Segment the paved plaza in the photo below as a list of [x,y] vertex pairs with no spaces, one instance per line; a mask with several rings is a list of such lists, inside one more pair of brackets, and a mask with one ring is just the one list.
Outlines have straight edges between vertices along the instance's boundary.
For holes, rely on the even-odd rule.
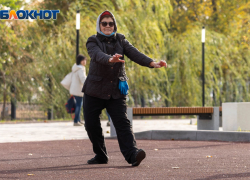
[[[94,165],[88,165],[87,160],[91,159],[94,155],[91,144],[87,136],[84,126],[80,127],[74,127],[72,122],[48,122],[44,123],[28,123],[6,124],[0,124],[0,179],[6,180],[13,179],[55,180],[118,180],[190,180],[231,179],[250,179],[250,143],[228,142],[202,141],[154,140],[137,140],[138,148],[144,149],[147,154],[146,159],[137,167],[131,167],[124,159],[119,149],[118,143],[116,139],[106,139],[106,144],[110,160],[108,164]],[[192,118],[192,125],[189,118],[179,120],[133,120],[133,132],[138,132],[150,130],[197,130],[196,120]],[[105,137],[109,137],[110,128],[106,126],[107,121],[102,121],[102,126],[105,133]]]
[[146,151],[147,155],[146,159],[137,167],[131,167],[124,159],[121,153],[116,138],[115,140],[107,139],[106,144],[110,159],[109,164],[93,165],[86,164],[87,160],[93,157],[92,147],[89,139],[83,140],[75,140],[53,141],[33,142],[11,143],[0,143],[0,179],[6,180],[13,179],[55,180],[148,180],[197,180],[224,179],[228,180],[235,179],[250,179],[250,144],[246,143],[195,141],[170,141],[148,140],[137,140],[138,147],[142,148]]
[[[84,126],[76,127],[78,126],[73,126],[73,122],[47,122],[45,123],[29,123],[7,124],[0,124],[0,143],[7,142],[17,142],[40,141],[61,140],[84,139],[88,138],[87,133]],[[198,125],[195,125],[197,119],[192,119],[192,125],[190,125],[190,119],[181,119],[177,120],[133,120],[133,132],[140,132],[150,130],[196,130]],[[101,121],[102,126],[105,137],[109,137],[110,127],[106,127],[107,121]]]

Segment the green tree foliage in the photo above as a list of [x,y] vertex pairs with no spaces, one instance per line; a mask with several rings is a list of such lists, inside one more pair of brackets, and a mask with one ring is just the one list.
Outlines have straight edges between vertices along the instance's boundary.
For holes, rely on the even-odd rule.
[[[249,34],[249,2],[245,1],[236,2],[236,1],[211,0],[201,1],[185,0],[181,1],[173,0],[172,3],[174,11],[171,17],[171,24],[170,31],[173,36],[171,41],[167,41],[171,47],[167,50],[170,64],[173,69],[171,75],[174,77],[171,84],[171,99],[174,106],[187,105],[201,105],[201,88],[200,84],[201,66],[201,45],[200,41],[201,33],[201,27],[205,26],[207,30],[206,39],[205,60],[206,66],[205,70],[206,82],[206,105],[221,105],[222,102],[231,101],[249,101],[249,40],[247,34]],[[212,92],[216,93],[214,99],[210,98]],[[176,43],[173,47],[172,41]],[[190,73],[187,77],[186,72]],[[178,98],[182,96],[182,100]]]
[[22,23],[17,21],[6,21],[8,22],[0,21],[0,42],[1,40],[0,49],[0,88],[1,96],[4,102],[10,99],[11,95],[9,89],[13,84],[17,89],[17,95],[19,100],[29,100],[35,91],[29,85],[31,82],[32,74],[29,67],[32,63],[34,59],[29,52],[31,42],[23,38],[26,26]]
[[[227,101],[249,101],[249,65],[250,55],[249,51],[250,15],[250,5],[249,1],[203,0],[133,0],[128,1],[118,0],[93,0],[89,1],[81,0],[76,1],[62,0],[48,0],[38,1],[34,0],[24,9],[60,9],[60,14],[57,20],[18,21],[0,21],[0,38],[2,42],[0,50],[0,67],[1,73],[6,75],[5,80],[9,87],[14,81],[18,86],[17,96],[19,101],[31,101],[33,94],[37,97],[36,101],[42,103],[45,109],[52,106],[57,118],[66,117],[64,105],[69,94],[60,84],[64,76],[71,71],[72,66],[75,62],[76,33],[75,26],[75,20],[76,10],[81,10],[80,48],[80,53],[86,55],[88,59],[86,68],[88,74],[89,60],[86,48],[86,42],[89,36],[96,34],[96,19],[103,10],[111,10],[115,16],[118,24],[118,32],[124,34],[129,41],[142,52],[157,61],[162,59],[168,61],[168,68],[152,69],[139,66],[127,59],[125,64],[130,86],[128,102],[130,106],[140,105],[142,97],[146,102],[146,106],[163,106],[165,101],[165,106],[201,106],[201,64],[201,27],[206,26],[205,65],[206,89],[206,106],[218,106]],[[17,0],[9,1],[1,0],[0,4],[16,9],[20,7]],[[49,86],[48,76],[51,80],[53,86]],[[157,98],[162,101],[153,105]],[[3,85],[1,85],[1,94],[3,91]],[[1,83],[4,78],[0,78]],[[215,96],[211,97],[212,92]]]
[[11,9],[17,10],[24,4],[23,1],[19,0],[0,0],[0,9],[4,8],[2,7],[7,7]]

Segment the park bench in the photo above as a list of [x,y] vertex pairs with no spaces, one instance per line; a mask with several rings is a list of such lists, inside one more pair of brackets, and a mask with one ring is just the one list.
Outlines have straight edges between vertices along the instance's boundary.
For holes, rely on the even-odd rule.
[[160,115],[207,115],[208,118],[212,118],[210,117],[214,110],[213,107],[143,107],[141,108],[133,108],[133,115],[136,116],[149,115],[147,116]]
[[[139,107],[141,108],[136,107],[134,108],[127,108],[127,115],[132,125],[133,116],[150,116],[177,115],[197,115],[197,129],[200,130],[219,130],[220,122],[220,115],[222,111],[222,107]],[[111,122],[111,136],[115,136],[116,134],[115,130]]]

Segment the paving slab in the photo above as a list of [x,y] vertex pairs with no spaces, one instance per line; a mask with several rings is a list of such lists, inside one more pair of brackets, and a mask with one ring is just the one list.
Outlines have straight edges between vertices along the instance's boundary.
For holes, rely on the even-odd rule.
[[86,164],[87,160],[94,156],[91,144],[87,138],[83,140],[70,140],[54,141],[32,142],[10,143],[0,143],[0,179],[6,180],[11,179],[57,180],[129,180],[200,180],[225,179],[229,180],[234,179],[250,179],[250,143],[219,142],[197,141],[174,141],[152,140],[137,140],[138,147],[144,149],[147,154],[146,159],[137,167],[131,167],[124,159],[119,149],[117,141],[112,139],[106,140],[106,144],[110,159],[109,164],[95,165],[90,165]]
[[[76,127],[78,126],[73,126],[73,122],[47,122],[45,123],[28,123],[6,124],[0,124],[0,143],[9,142],[19,142],[40,141],[61,140],[88,139],[87,133],[84,126]],[[193,124],[190,125],[190,119],[168,120],[151,120],[133,120],[133,131],[138,132],[150,130],[196,130],[198,125],[195,125],[196,120],[192,118]],[[103,127],[103,132],[105,137],[110,137],[110,127],[106,127],[107,121],[101,121],[102,129]]]

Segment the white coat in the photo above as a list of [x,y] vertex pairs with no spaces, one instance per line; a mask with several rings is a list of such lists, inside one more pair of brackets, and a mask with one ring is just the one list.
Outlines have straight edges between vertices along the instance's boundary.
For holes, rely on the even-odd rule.
[[72,68],[72,79],[70,87],[70,94],[76,96],[83,97],[82,88],[84,83],[86,79],[86,73],[85,66],[79,65],[74,64]]

